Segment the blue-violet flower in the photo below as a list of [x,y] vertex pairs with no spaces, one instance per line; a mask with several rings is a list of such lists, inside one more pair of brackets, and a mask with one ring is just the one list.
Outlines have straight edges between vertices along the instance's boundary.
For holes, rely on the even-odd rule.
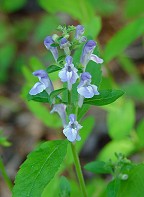
[[69,55],[70,55],[70,51],[69,47],[72,45],[70,43],[65,37],[61,39],[60,42],[60,48],[63,49],[64,49],[64,51],[67,57],[68,54]]
[[100,58],[96,55],[92,54],[96,46],[96,42],[92,40],[89,40],[84,46],[81,57],[80,61],[81,63],[84,67],[84,72],[85,70],[87,65],[90,60],[91,60],[97,63],[98,64],[99,64],[103,63],[103,59]]
[[39,82],[36,83],[29,92],[30,95],[35,95],[40,93],[44,90],[49,94],[54,90],[51,80],[50,80],[48,75],[46,71],[42,70],[38,70],[32,73],[33,75],[38,77],[39,81]]
[[77,25],[76,28],[75,38],[76,40],[80,40],[82,36],[84,33],[84,26],[80,25]]
[[54,42],[54,41],[51,36],[47,36],[44,41],[44,44],[47,49],[50,50],[56,62],[57,62],[58,56],[58,51],[57,47],[50,46],[55,43]]
[[65,128],[67,124],[66,119],[66,105],[62,104],[56,104],[53,106],[53,110],[52,108],[51,113],[57,112],[59,115],[62,121],[63,125],[64,129]]
[[71,90],[72,88],[72,84],[74,84],[79,77],[77,73],[78,71],[74,66],[73,62],[72,64],[73,58],[71,56],[67,56],[65,59],[66,62],[63,69],[59,72],[59,76],[62,82],[67,82],[68,84],[68,89]]
[[76,140],[79,141],[81,140],[81,137],[79,135],[79,131],[82,127],[76,120],[76,116],[74,114],[70,114],[69,116],[69,120],[70,120],[68,125],[64,128],[63,132],[67,139],[71,142],[75,142]]
[[96,85],[92,85],[91,82],[91,77],[90,73],[86,72],[85,72],[81,74],[81,79],[79,84],[77,88],[77,92],[78,92],[80,96],[79,95],[79,99],[78,103],[79,107],[81,107],[83,103],[84,98],[91,98],[95,95],[99,95],[99,93],[97,89],[97,86]]

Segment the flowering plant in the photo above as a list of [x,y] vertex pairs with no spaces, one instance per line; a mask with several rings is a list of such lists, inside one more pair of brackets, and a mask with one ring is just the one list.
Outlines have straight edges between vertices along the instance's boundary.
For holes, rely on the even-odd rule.
[[[84,36],[84,28],[81,24],[75,27],[73,26],[64,27],[60,26],[57,29],[60,33],[45,37],[44,43],[45,47],[52,53],[55,63],[54,65],[50,65],[44,70],[38,70],[32,73],[34,76],[38,77],[38,80],[30,90],[28,96],[28,100],[32,100],[38,102],[49,103],[51,108],[51,113],[56,113],[61,117],[63,128],[63,139],[66,137],[66,140],[60,140],[46,142],[40,145],[36,150],[29,154],[28,158],[21,167],[17,175],[13,192],[13,196],[21,196],[21,192],[20,188],[24,186],[23,196],[41,196],[44,189],[54,176],[58,170],[66,154],[68,144],[70,144],[72,151],[79,183],[83,196],[87,196],[87,192],[76,148],[77,141],[83,140],[81,137],[81,131],[82,127],[81,122],[82,118],[89,109],[90,105],[99,106],[110,104],[123,95],[123,91],[119,90],[100,90],[101,72],[97,72],[101,68],[98,66],[104,62],[97,54],[95,50],[97,48],[97,44],[94,40],[90,40]],[[49,75],[51,73],[59,70],[58,77],[61,82],[62,86],[60,89],[55,89]]]

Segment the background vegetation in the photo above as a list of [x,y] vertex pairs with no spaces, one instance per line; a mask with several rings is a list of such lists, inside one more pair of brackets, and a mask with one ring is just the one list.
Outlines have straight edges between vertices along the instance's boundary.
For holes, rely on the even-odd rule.
[[[75,0],[71,1],[59,0],[20,0],[4,0],[0,2],[0,109],[0,126],[3,133],[0,134],[0,144],[7,147],[1,147],[0,153],[3,158],[7,171],[12,180],[14,180],[15,175],[21,163],[25,160],[26,156],[40,141],[63,138],[61,134],[61,123],[59,117],[50,115],[48,107],[33,101],[28,102],[26,97],[29,90],[35,82],[31,74],[33,70],[45,67],[53,63],[52,55],[44,48],[43,41],[46,36],[55,33],[56,27],[60,24],[74,25],[81,24],[85,26],[86,35],[98,42],[100,55],[104,60],[102,67],[103,76],[100,87],[102,89],[120,88],[125,91],[125,96],[112,104],[105,107],[91,108],[87,115],[82,122],[83,127],[81,134],[83,141],[78,143],[78,147],[83,165],[93,160],[98,160],[107,161],[111,158],[116,161],[115,152],[123,153],[133,161],[137,163],[142,162],[144,157],[144,153],[143,149],[144,145],[144,4],[143,0],[126,0],[122,1],[118,0]],[[94,176],[84,169],[85,178],[88,184],[87,188],[90,196],[105,196],[105,190],[107,183],[111,178],[110,176]],[[57,191],[60,186],[59,175],[57,175],[43,193],[43,197],[47,197],[47,190],[50,196],[57,196],[52,191]],[[6,197],[11,196],[3,180],[2,176],[0,176],[0,196]],[[71,173],[72,163],[72,159],[69,152],[69,160],[69,164],[67,169],[61,171],[63,175],[70,177],[75,176]],[[72,196],[76,196],[78,189],[74,182],[71,180]],[[129,186],[130,195],[140,189],[140,194],[144,192],[141,187],[141,189],[133,186]],[[143,168],[139,167],[135,180],[139,180],[140,176],[144,176],[144,172]],[[55,82],[55,87],[59,88],[59,83],[56,79],[57,73],[50,76]],[[123,191],[122,195],[127,197]],[[11,144],[5,139],[8,138]]]

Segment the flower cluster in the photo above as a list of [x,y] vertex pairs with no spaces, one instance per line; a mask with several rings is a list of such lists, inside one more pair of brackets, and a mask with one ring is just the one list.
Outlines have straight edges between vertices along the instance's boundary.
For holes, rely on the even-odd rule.
[[[84,32],[84,28],[81,24],[75,27],[71,26],[67,29],[60,26],[59,28],[62,32],[62,37],[55,34],[52,36],[47,36],[44,41],[45,47],[51,52],[53,56],[57,66],[59,66],[59,60],[58,46],[64,52],[65,58],[62,62],[60,66],[62,69],[60,70],[58,75],[62,83],[67,83],[68,94],[70,94],[73,88],[73,84],[77,84],[77,88],[78,100],[77,105],[80,109],[82,107],[85,98],[91,98],[96,95],[99,95],[98,87],[91,83],[91,74],[85,70],[88,64],[91,60],[98,64],[103,63],[103,60],[93,53],[97,43],[93,40],[88,40],[84,35],[83,37]],[[80,141],[81,137],[79,135],[79,131],[82,127],[76,120],[77,114],[69,113],[67,118],[67,110],[68,106],[62,102],[61,97],[59,96],[61,102],[57,103],[54,99],[53,102],[53,107],[51,113],[56,112],[58,113],[62,120],[64,129],[63,128],[63,133],[70,142]],[[39,81],[32,88],[29,92],[30,95],[36,95],[44,91],[46,91],[49,96],[54,90],[53,85],[46,71],[44,70],[40,70],[33,72],[33,75],[38,77]],[[70,55],[73,54],[73,49],[82,45],[85,42],[83,48],[79,62],[81,69],[75,64],[73,62],[73,57]],[[75,34],[73,40],[74,41],[69,41],[69,33],[75,30]],[[69,121],[66,120],[69,116]]]

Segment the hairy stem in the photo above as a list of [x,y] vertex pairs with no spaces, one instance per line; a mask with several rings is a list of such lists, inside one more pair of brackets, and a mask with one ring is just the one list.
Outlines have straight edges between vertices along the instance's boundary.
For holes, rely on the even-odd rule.
[[78,155],[74,144],[72,143],[71,142],[71,147],[74,159],[76,171],[79,182],[81,188],[82,194],[83,192],[83,197],[87,197],[86,186],[85,185],[84,178],[82,172],[80,163]]
[[0,170],[4,179],[10,190],[11,191],[12,191],[13,185],[8,175],[7,174],[4,164],[1,157],[0,158]]

